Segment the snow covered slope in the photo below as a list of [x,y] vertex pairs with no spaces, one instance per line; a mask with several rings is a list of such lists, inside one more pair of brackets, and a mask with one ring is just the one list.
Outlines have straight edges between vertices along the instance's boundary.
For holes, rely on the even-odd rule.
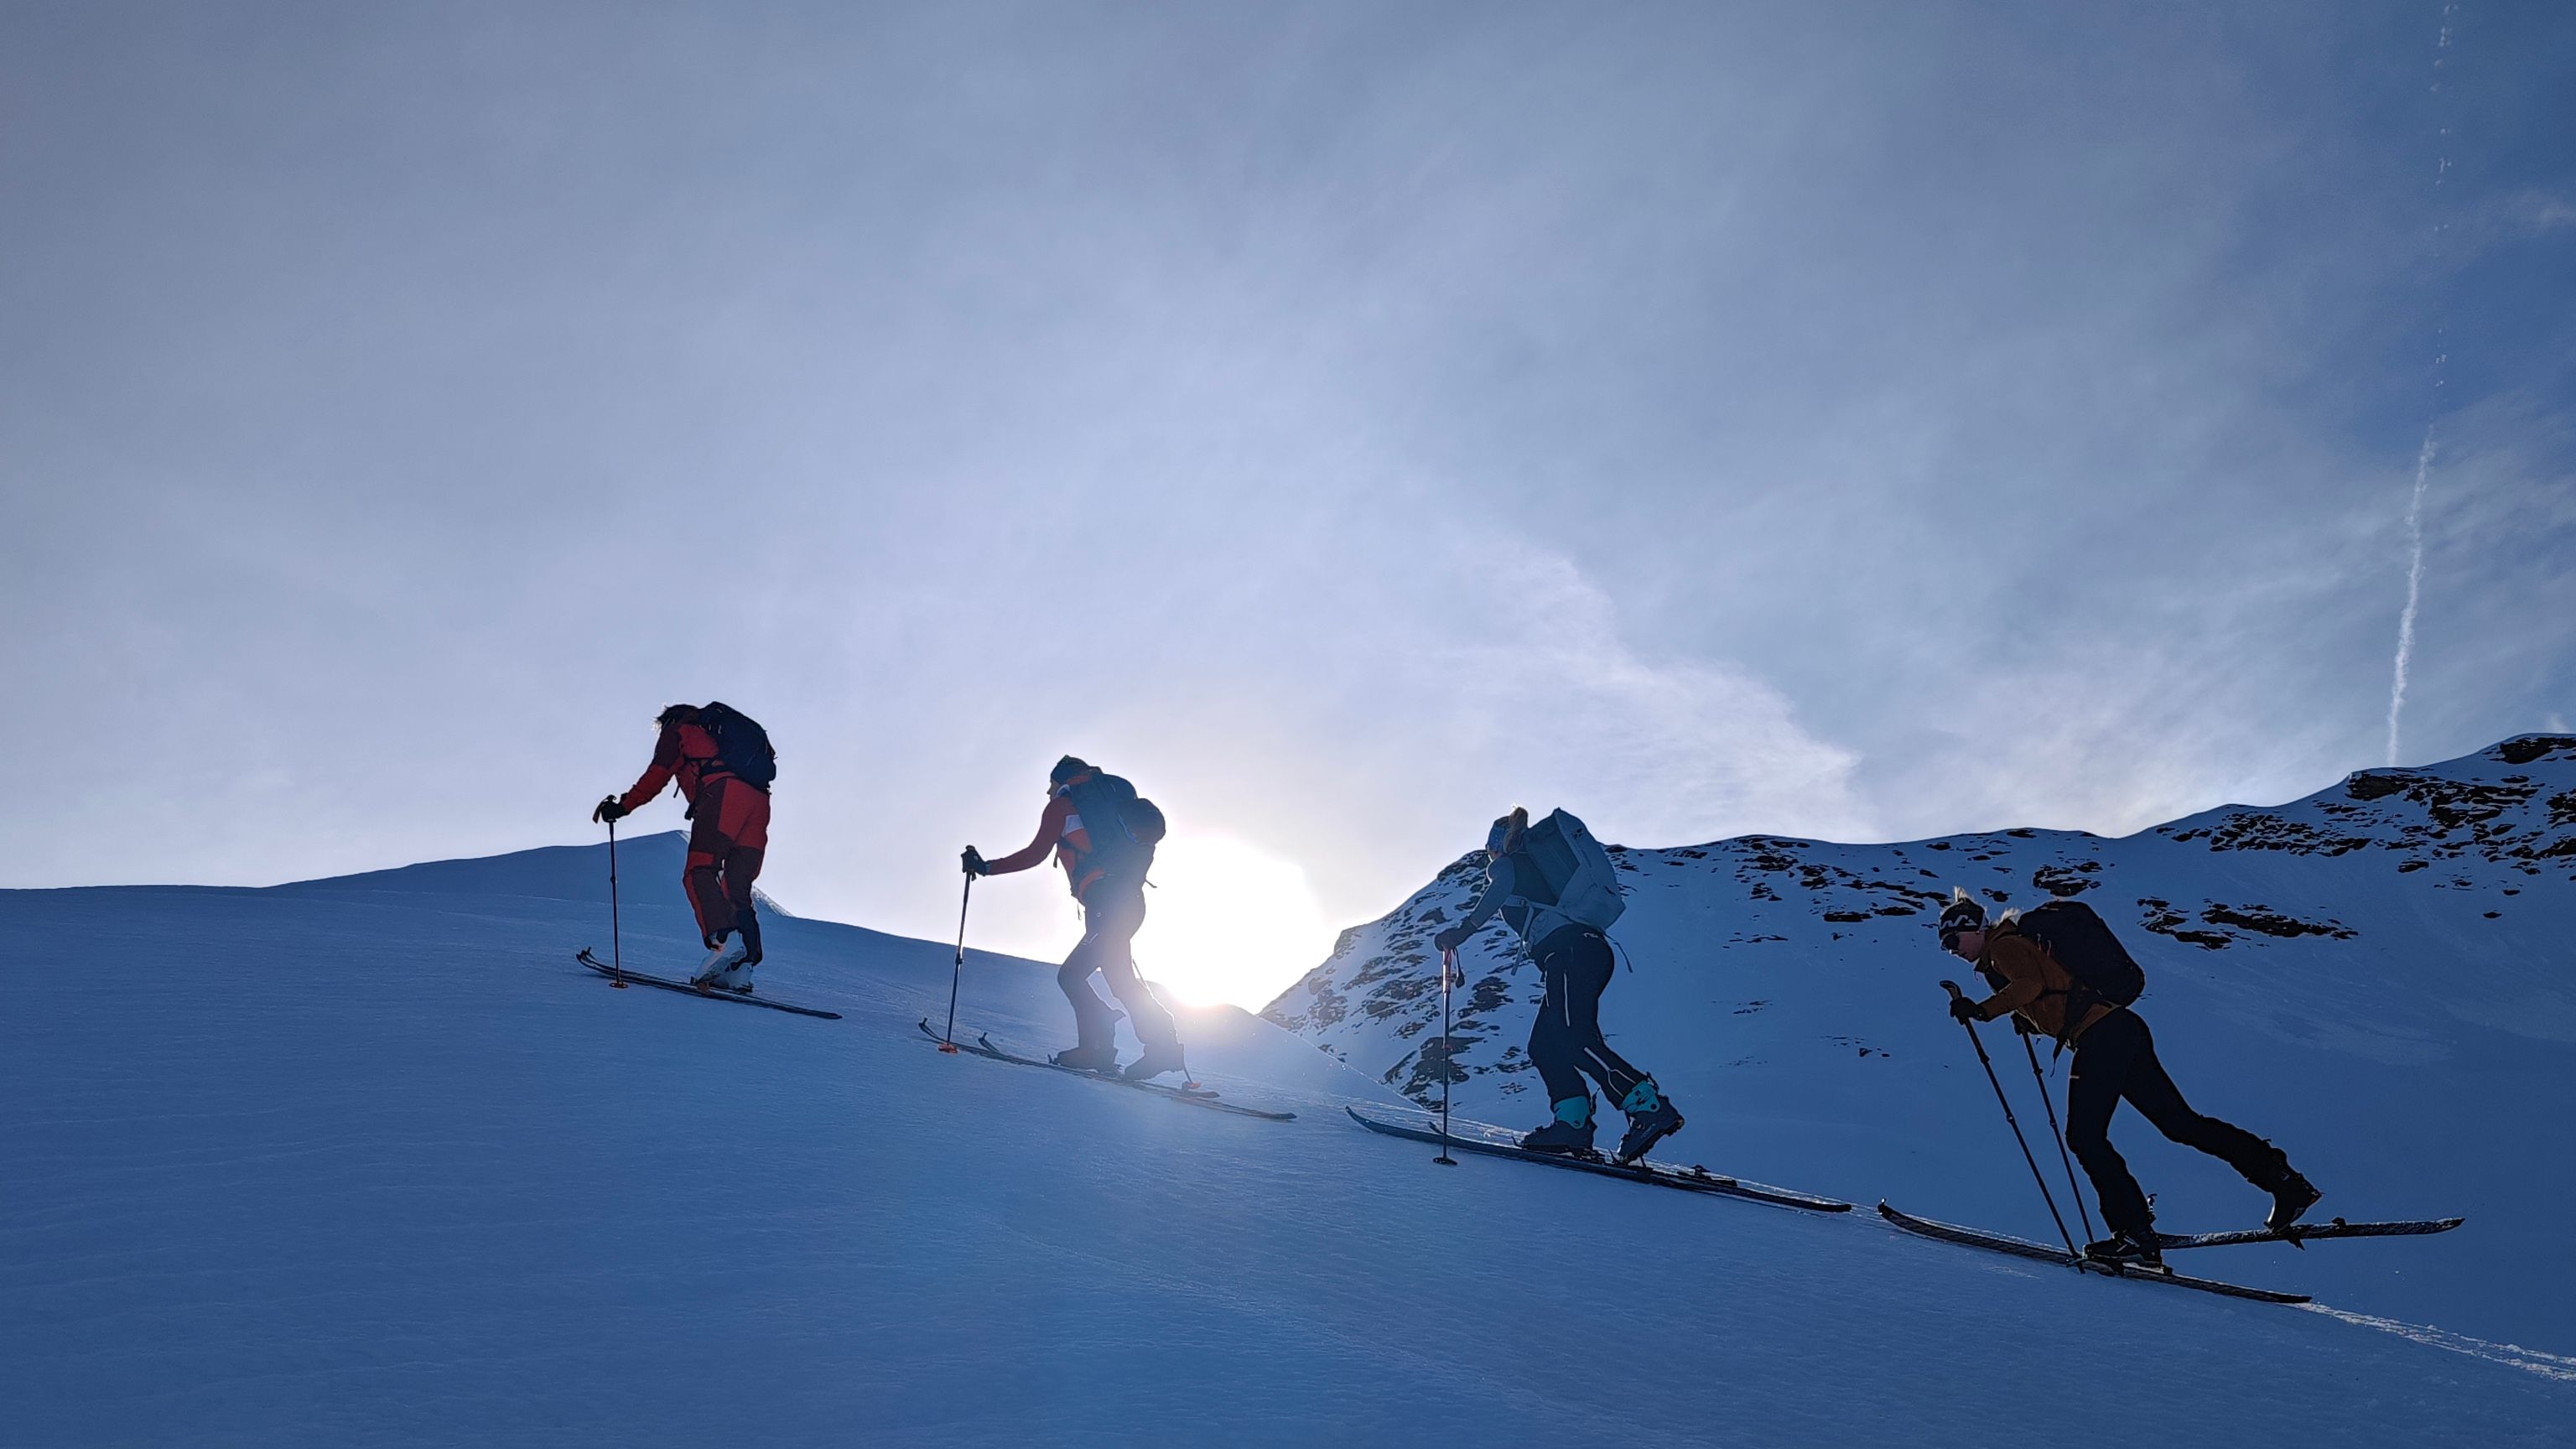
[[[1938,903],[1955,884],[2002,906],[2075,895],[2104,914],[2148,971],[2140,1010],[2193,1105],[2276,1139],[2328,1194],[2318,1216],[2470,1215],[2463,1231],[2411,1242],[2232,1249],[2185,1260],[2363,1309],[2576,1353],[2576,1240],[2565,1220],[2576,1189],[2568,1123],[2576,1118],[2576,738],[2527,736],[2427,770],[2369,770],[2309,799],[2272,810],[2230,806],[2123,839],[2027,830],[1889,845],[1848,846],[1758,836],[1687,848],[1614,850],[1632,894],[1616,937],[1633,959],[1603,1002],[1613,1045],[1660,1079],[1690,1117],[1666,1156],[2049,1239],[2055,1232],[1938,982],[1967,972],[1931,938]],[[1481,871],[1464,857],[1386,918],[1346,933],[1333,956],[1264,1013],[1417,1100],[1437,1102],[1440,1005],[1431,936],[1472,901]],[[1540,991],[1535,971],[1496,922],[1463,952],[1473,983],[1458,999],[1458,1111],[1524,1126],[1546,1118],[1545,1094],[1522,1050]],[[2215,1162],[2169,1144],[2125,1110],[2112,1131],[2172,1232],[2255,1225],[2268,1201]],[[1999,1026],[1987,1035],[2026,1127],[2047,1132],[2023,1049]],[[2042,1051],[2060,1103],[2065,1069]]]
[[[268,891],[130,888],[0,893],[0,1441],[11,1445],[963,1445],[2057,1443],[2073,1410],[2087,1444],[2560,1442],[2576,1411],[2576,1363],[2421,1331],[2100,1280],[1896,1236],[1883,1227],[1482,1160],[1434,1168],[1425,1149],[1358,1131],[1337,1108],[1384,1091],[1278,1028],[1236,1011],[1188,1014],[1193,1060],[1228,1095],[1300,1112],[1285,1125],[1218,1115],[1097,1082],[933,1051],[912,1024],[946,1009],[949,949],[815,921],[780,920],[762,990],[846,1013],[822,1022],[644,990],[614,991],[570,958],[606,936],[595,851],[462,863]],[[1047,967],[974,956],[959,1019],[1022,1048],[1057,1044],[1063,1011]],[[625,845],[627,960],[669,969],[692,953],[669,839]],[[1821,1121],[1842,1086],[1814,1072]],[[1721,1115],[1691,1130],[1745,1145]]]

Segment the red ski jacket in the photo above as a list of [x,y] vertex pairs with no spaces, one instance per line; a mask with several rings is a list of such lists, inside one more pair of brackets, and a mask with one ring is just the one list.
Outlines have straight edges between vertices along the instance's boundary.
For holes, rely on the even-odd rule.
[[724,764],[715,741],[707,731],[692,721],[675,721],[663,727],[652,762],[631,789],[618,801],[623,811],[630,814],[651,800],[676,776],[684,799],[694,808],[701,787],[707,779],[734,777]]

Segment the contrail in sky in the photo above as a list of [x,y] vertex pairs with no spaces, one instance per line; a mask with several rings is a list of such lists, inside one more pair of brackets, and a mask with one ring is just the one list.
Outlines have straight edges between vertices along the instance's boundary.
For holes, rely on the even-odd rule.
[[2407,596],[2401,616],[2388,716],[2387,764],[2393,767],[2399,763],[2400,718],[2408,683],[2408,675],[2413,649],[2423,567],[2422,510],[2430,468],[2437,449],[2433,430],[2429,425],[2419,455],[2408,517],[2411,551]]
[[[2393,667],[2387,731],[2387,764],[2393,768],[2399,763],[2400,723],[2414,643],[2423,567],[2422,512],[2430,468],[2436,454],[2435,423],[2429,422],[2419,454],[2407,521],[2411,548],[2406,601],[2403,609]],[[2447,121],[2446,60],[2453,38],[2451,23],[2460,6],[2455,2],[2444,6],[2436,46],[2434,94],[2441,97]],[[2440,154],[2433,183],[2437,209],[2448,176],[2451,128],[2445,123],[2440,128]],[[2432,385],[2438,400],[2444,388],[2447,350],[2438,350],[2432,365]],[[2434,256],[2441,258],[2448,223],[2437,220],[2434,229]],[[2447,333],[2446,327],[2437,328],[2437,337]]]

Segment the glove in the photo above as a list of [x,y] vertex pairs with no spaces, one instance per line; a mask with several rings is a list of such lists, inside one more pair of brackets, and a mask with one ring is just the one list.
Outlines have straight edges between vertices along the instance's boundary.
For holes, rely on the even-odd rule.
[[969,876],[980,877],[990,874],[987,865],[974,846],[969,845],[961,854],[961,863],[964,873]]
[[1949,1007],[1949,1013],[1954,1020],[1964,1025],[1972,1025],[1984,1019],[1975,1001],[1962,994],[1953,998]]
[[593,812],[594,822],[613,822],[625,816],[629,813],[620,803],[617,797],[612,795],[603,799]]
[[1445,953],[1453,952],[1460,948],[1469,937],[1470,933],[1458,927],[1452,927],[1435,935],[1433,942],[1435,948]]

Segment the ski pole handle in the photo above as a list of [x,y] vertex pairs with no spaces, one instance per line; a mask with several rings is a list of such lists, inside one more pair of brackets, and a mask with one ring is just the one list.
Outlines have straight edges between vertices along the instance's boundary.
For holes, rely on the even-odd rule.
[[1953,999],[1965,996],[1963,990],[1956,982],[1945,979],[1938,983]]

